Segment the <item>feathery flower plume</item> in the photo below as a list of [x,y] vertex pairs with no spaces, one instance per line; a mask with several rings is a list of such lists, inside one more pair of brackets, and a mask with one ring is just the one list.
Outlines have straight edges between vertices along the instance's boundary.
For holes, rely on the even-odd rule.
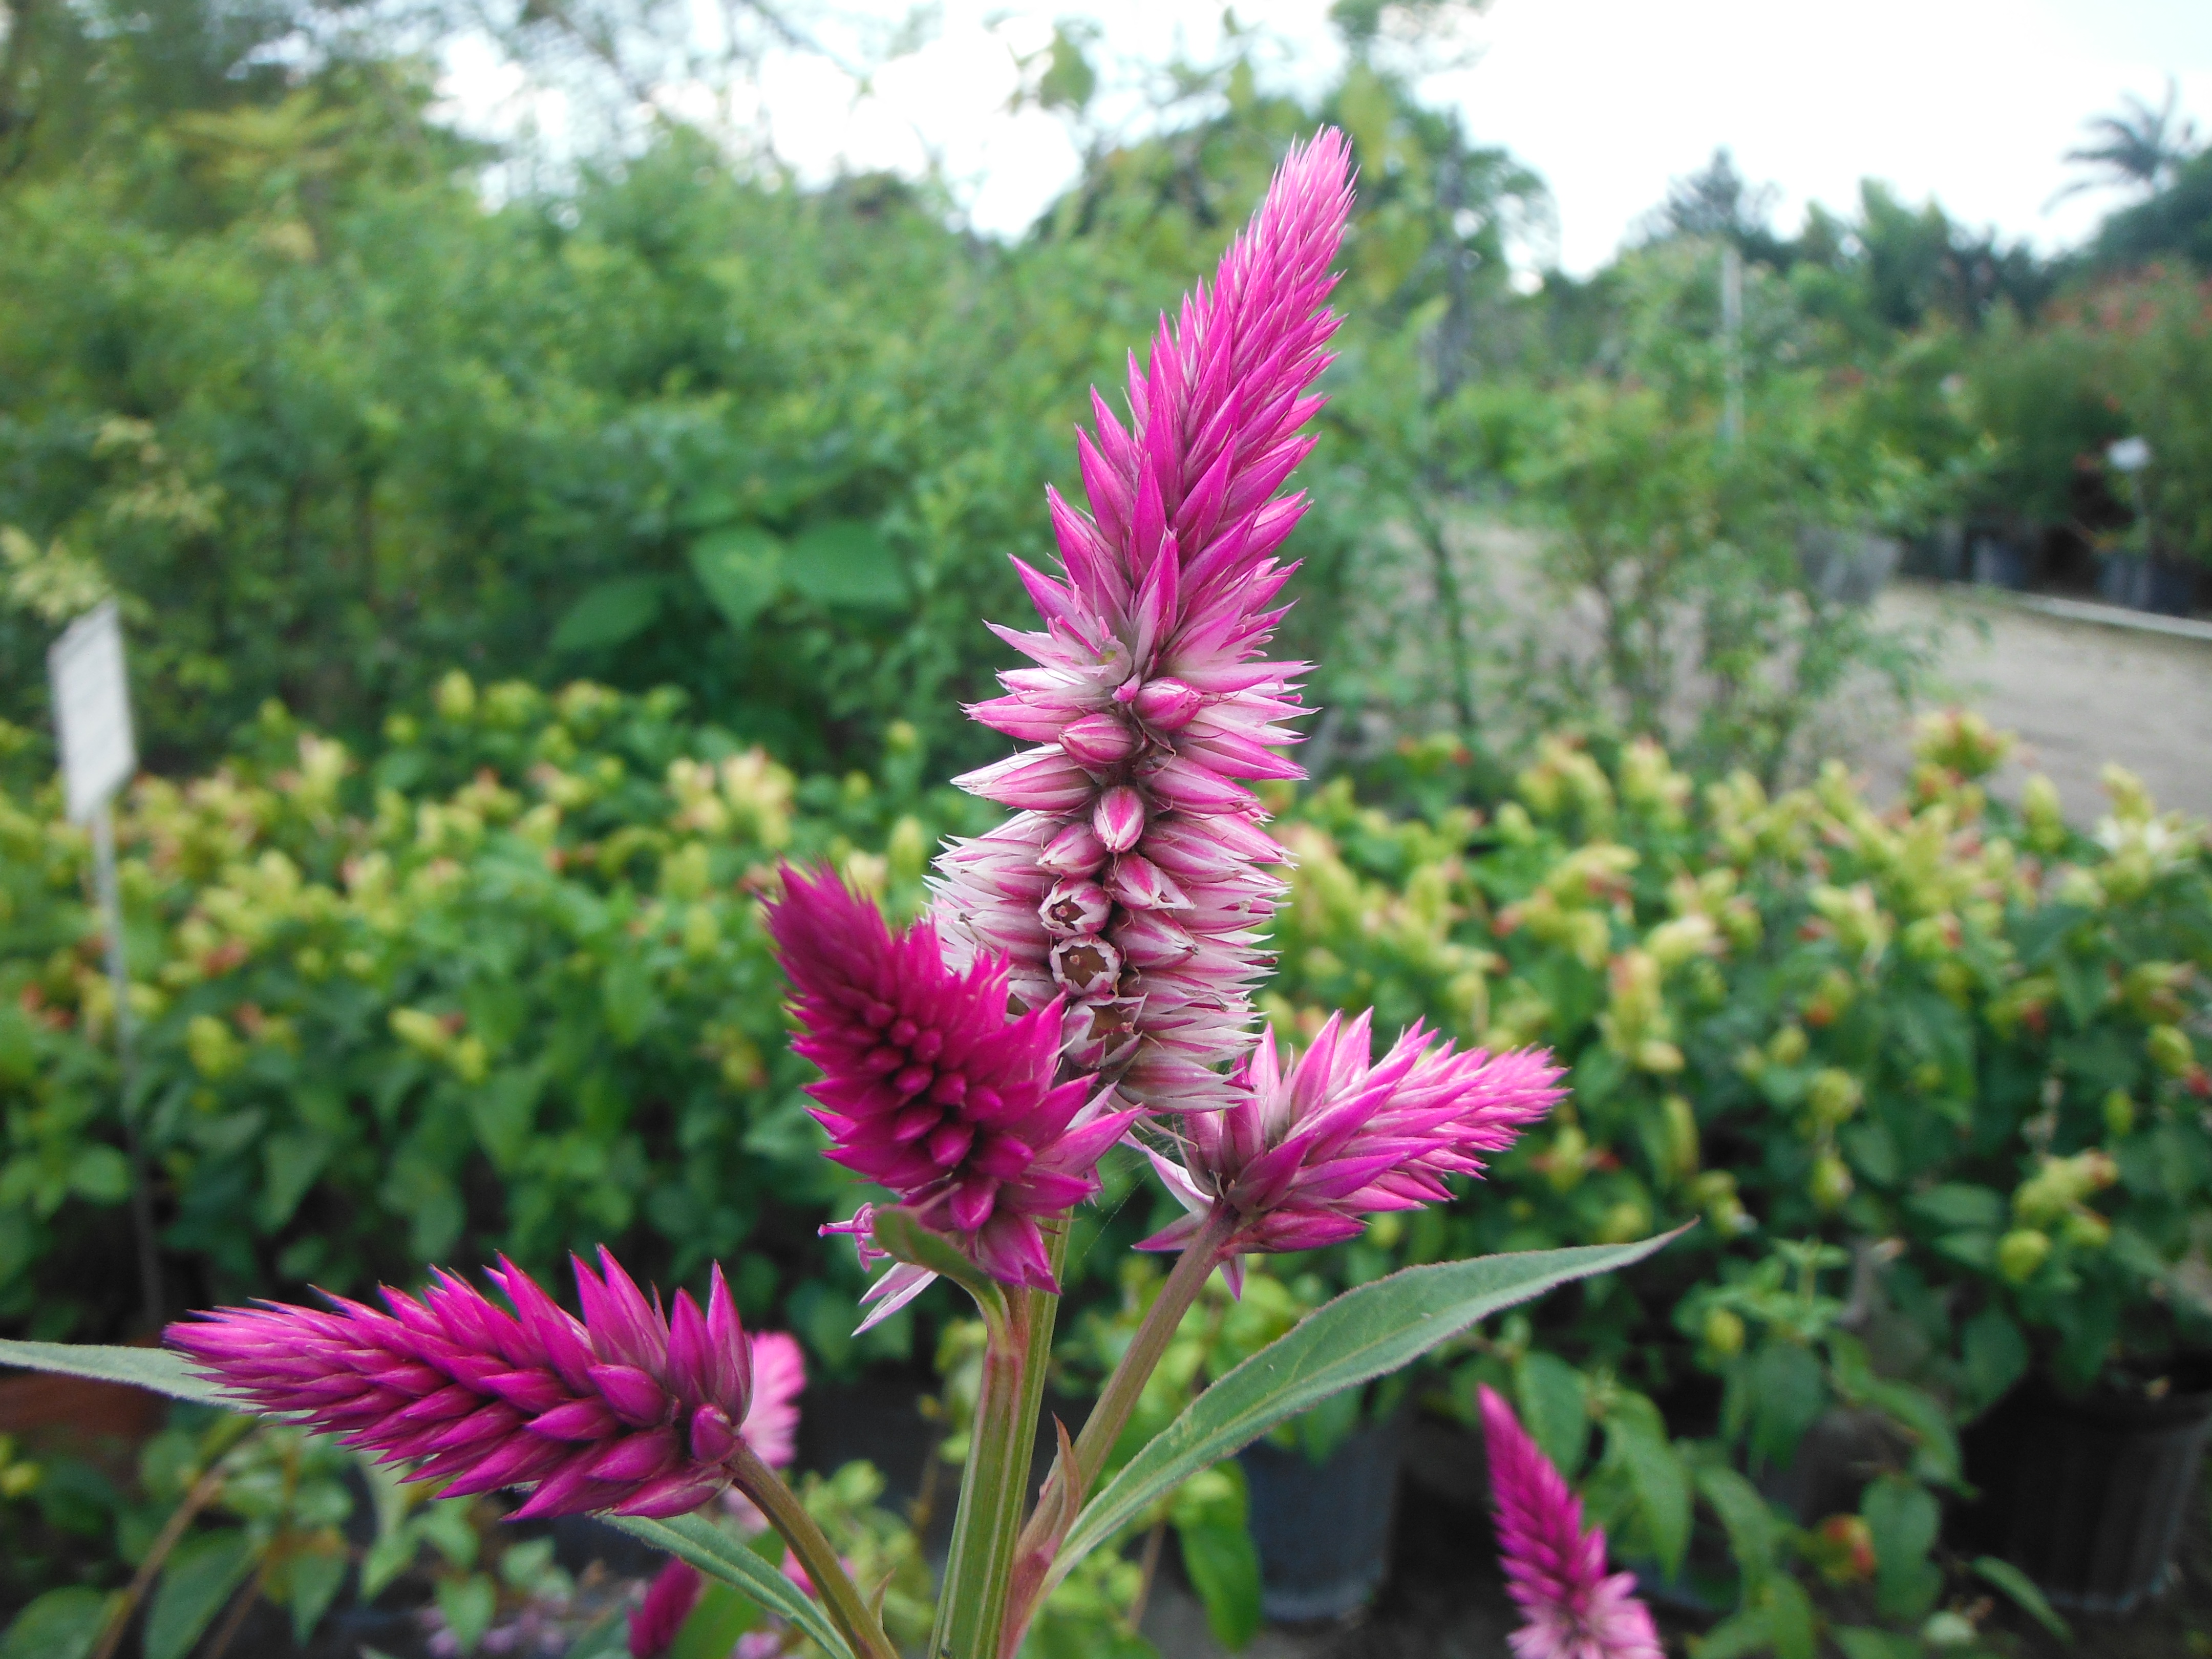
[[1328,363],[1337,319],[1326,307],[1351,197],[1347,143],[1333,129],[1290,153],[1253,221],[1171,324],[1163,316],[1145,368],[1130,357],[1127,428],[1093,391],[1096,435],[1077,434],[1088,513],[1048,492],[1062,566],[1057,576],[1015,562],[1045,625],[1042,632],[994,631],[1036,665],[1001,676],[1006,695],[969,709],[978,721],[1035,747],[955,781],[1018,814],[999,830],[949,848],[939,861],[937,911],[956,965],[1005,952],[1014,994],[1032,1009],[1064,996],[1063,1043],[1072,1068],[1116,1081],[1126,1097],[1158,1110],[1221,1106],[1231,1086],[1221,1071],[1251,1046],[1250,984],[1265,970],[1261,934],[1283,888],[1262,866],[1284,861],[1248,781],[1304,775],[1273,749],[1297,740],[1298,663],[1259,659],[1282,613],[1273,603],[1291,571],[1275,555],[1305,510],[1304,494],[1276,495],[1315,441],[1300,432],[1324,402],[1308,389]]
[[1599,1528],[1583,1529],[1581,1502],[1558,1470],[1522,1428],[1509,1405],[1486,1385],[1480,1394],[1500,1549],[1510,1593],[1527,1622],[1508,1638],[1517,1659],[1662,1659],[1662,1649],[1648,1609],[1633,1594],[1634,1576],[1626,1572],[1607,1576],[1604,1533]]
[[1237,1253],[1304,1250],[1354,1237],[1372,1212],[1411,1208],[1449,1198],[1446,1176],[1480,1173],[1483,1154],[1503,1150],[1559,1098],[1559,1068],[1541,1051],[1458,1051],[1415,1024],[1382,1059],[1370,1066],[1370,1014],[1364,1012],[1347,1024],[1334,1015],[1286,1073],[1270,1030],[1236,1078],[1238,1089],[1226,1109],[1177,1120],[1181,1163],[1148,1148],[1154,1168],[1189,1213],[1136,1248],[1151,1250],[1181,1249],[1216,1212],[1237,1224],[1226,1247],[1234,1285]]
[[[1097,1191],[1095,1163],[1135,1117],[1085,1105],[1091,1085],[1080,1079],[1054,1085],[1062,1014],[1056,1000],[1009,1018],[1006,964],[994,957],[971,961],[962,972],[947,968],[934,927],[926,921],[895,935],[874,904],[826,870],[812,876],[786,867],[785,896],[770,908],[768,926],[795,994],[794,1007],[804,1034],[792,1047],[824,1073],[808,1091],[819,1104],[811,1113],[836,1142],[829,1158],[892,1192],[928,1226],[951,1236],[986,1273],[1008,1285],[1057,1291],[1038,1224]],[[878,1319],[918,1291],[928,1275],[902,1264],[871,1287]]]
[[[729,1463],[741,1443],[764,1456],[749,1419],[754,1392],[754,1343],[745,1336],[719,1267],[713,1272],[706,1311],[679,1291],[665,1316],[602,1248],[599,1273],[574,1261],[584,1319],[566,1314],[522,1270],[504,1260],[487,1275],[507,1295],[511,1313],[442,1269],[419,1298],[386,1288],[386,1312],[333,1296],[328,1310],[277,1304],[217,1310],[168,1327],[165,1338],[258,1412],[283,1414],[394,1461],[418,1463],[410,1478],[444,1480],[447,1497],[534,1484],[520,1518],[604,1510],[658,1518],[690,1512],[730,1482]],[[788,1439],[788,1427],[769,1421],[768,1450]]]

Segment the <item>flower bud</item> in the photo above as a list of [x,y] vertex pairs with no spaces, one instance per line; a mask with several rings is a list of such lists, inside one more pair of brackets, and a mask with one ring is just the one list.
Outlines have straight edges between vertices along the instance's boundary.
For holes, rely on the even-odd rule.
[[2103,1102],[2102,1115],[2108,1135],[2116,1139],[2124,1139],[2134,1132],[2137,1115],[2136,1104],[2125,1090],[2115,1089],[2109,1092]]
[[1816,1159],[1808,1187],[1808,1194],[1817,1208],[1824,1212],[1832,1212],[1840,1207],[1851,1194],[1854,1184],[1850,1170],[1841,1157],[1827,1152]]
[[1700,1335],[1705,1346],[1711,1354],[1723,1358],[1733,1357],[1742,1350],[1746,1339],[1746,1326],[1741,1316],[1729,1310],[1716,1307],[1708,1311],[1702,1323]]
[[1136,695],[1133,704],[1136,714],[1145,723],[1163,734],[1173,734],[1187,726],[1204,705],[1205,698],[1193,688],[1172,678],[1161,678],[1148,681]]
[[1996,1260],[2001,1275],[2014,1285],[2024,1284],[2039,1272],[2050,1254],[2052,1243],[2048,1235],[2036,1229],[2024,1228],[2008,1232],[1998,1243]]

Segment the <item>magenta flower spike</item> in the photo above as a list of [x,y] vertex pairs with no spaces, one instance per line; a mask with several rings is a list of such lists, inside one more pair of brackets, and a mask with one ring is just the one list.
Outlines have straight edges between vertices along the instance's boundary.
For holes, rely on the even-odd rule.
[[671,1558],[652,1581],[641,1603],[630,1613],[628,1621],[628,1649],[632,1659],[660,1659],[672,1648],[683,1626],[695,1608],[704,1587],[704,1578],[698,1570],[678,1558]]
[[1634,1576],[1627,1572],[1607,1575],[1605,1537],[1601,1528],[1583,1529],[1581,1502],[1559,1472],[1522,1428],[1509,1405],[1486,1385],[1480,1397],[1496,1514],[1496,1528],[1509,1590],[1526,1623],[1508,1638],[1517,1659],[1662,1659],[1662,1650],[1648,1609],[1633,1594]]
[[386,1312],[337,1297],[327,1310],[272,1304],[216,1310],[168,1327],[165,1339],[257,1411],[283,1415],[416,1468],[410,1479],[444,1480],[447,1497],[532,1485],[522,1518],[602,1510],[657,1518],[690,1512],[730,1483],[730,1463],[741,1441],[758,1455],[788,1447],[789,1428],[775,1419],[753,1425],[755,1342],[744,1334],[719,1267],[714,1271],[705,1311],[680,1291],[665,1317],[603,1249],[599,1273],[574,1262],[585,1318],[567,1315],[525,1273],[505,1260],[488,1274],[514,1304],[510,1313],[442,1269],[419,1298],[386,1288]]
[[[872,901],[848,890],[834,873],[785,869],[786,896],[771,908],[768,925],[793,988],[802,1035],[792,1047],[824,1073],[808,1091],[818,1103],[812,1114],[831,1137],[830,1159],[891,1191],[928,1226],[951,1236],[987,1273],[1007,1285],[1057,1291],[1039,1224],[1097,1191],[1094,1164],[1136,1116],[1086,1105],[1092,1088],[1083,1079],[1054,1085],[1062,1017],[1056,1000],[1009,1018],[1006,964],[996,957],[978,957],[959,972],[947,967],[933,927],[926,921],[895,935]],[[872,1322],[887,1316],[928,1282],[927,1272],[901,1264],[871,1287]]]
[[1062,569],[1051,575],[1016,562],[1044,629],[996,632],[1036,665],[1000,677],[1007,695],[970,708],[977,720],[1034,747],[956,781],[1018,813],[997,830],[949,848],[939,861],[937,914],[956,966],[1005,953],[1013,994],[1032,1009],[1064,998],[1063,1043],[1072,1068],[1115,1081],[1126,1098],[1154,1110],[1223,1106],[1232,1087],[1224,1071],[1251,1047],[1251,985],[1264,970],[1263,932],[1283,887],[1263,866],[1285,861],[1248,782],[1304,775],[1274,750],[1297,740],[1298,664],[1261,659],[1282,611],[1273,602],[1291,568],[1275,556],[1304,511],[1304,496],[1276,494],[1315,441],[1302,431],[1324,400],[1310,392],[1339,320],[1326,307],[1351,198],[1348,145],[1331,129],[1289,155],[1253,222],[1170,324],[1164,316],[1144,370],[1131,358],[1126,428],[1094,391],[1095,435],[1077,435],[1088,513],[1048,492]]
[[1480,1175],[1484,1155],[1508,1148],[1525,1125],[1547,1113],[1560,1095],[1559,1068],[1541,1051],[1459,1051],[1416,1024],[1377,1063],[1370,1064],[1370,1015],[1363,1013],[1348,1023],[1333,1015],[1303,1055],[1285,1072],[1272,1031],[1265,1033],[1239,1076],[1231,1104],[1221,1111],[1176,1120],[1181,1163],[1147,1148],[1156,1170],[1189,1213],[1136,1247],[1146,1250],[1180,1250],[1217,1214],[1234,1224],[1224,1249],[1233,1286],[1239,1253],[1305,1250],[1357,1236],[1370,1213],[1411,1208],[1449,1198],[1448,1176]]

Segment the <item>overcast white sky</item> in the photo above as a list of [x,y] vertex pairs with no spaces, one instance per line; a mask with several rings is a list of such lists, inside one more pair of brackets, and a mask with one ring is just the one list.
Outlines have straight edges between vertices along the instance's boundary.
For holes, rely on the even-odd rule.
[[[2115,198],[2094,194],[2045,209],[2067,176],[2059,159],[2089,115],[2117,107],[2123,92],[2160,101],[2169,74],[2179,81],[2183,108],[2212,127],[2212,0],[1498,0],[1470,27],[1471,64],[1428,77],[1425,94],[1460,106],[1475,138],[1507,148],[1547,179],[1557,204],[1559,263],[1579,273],[1606,262],[1637,218],[1725,144],[1747,177],[1782,187],[1781,224],[1792,229],[1808,199],[1848,210],[1864,176],[1885,179],[1913,201],[1934,195],[1957,217],[2050,247],[2078,239]],[[835,72],[820,64],[785,64],[772,79],[767,109],[778,149],[813,173],[846,166],[916,167],[934,153],[981,228],[1018,233],[1072,176],[1076,153],[1058,121],[1039,112],[1005,113],[1017,77],[1012,54],[1042,44],[1055,17],[1088,16],[1101,24],[1107,52],[1162,60],[1181,42],[1202,56],[1217,38],[1218,7],[1189,0],[1123,0],[1114,5],[941,0],[939,27],[920,53],[891,67],[860,105]],[[1326,0],[1249,0],[1243,10],[1293,43],[1296,57],[1281,73],[1316,81],[1334,67]],[[463,106],[485,106],[491,83],[461,64],[451,88]]]

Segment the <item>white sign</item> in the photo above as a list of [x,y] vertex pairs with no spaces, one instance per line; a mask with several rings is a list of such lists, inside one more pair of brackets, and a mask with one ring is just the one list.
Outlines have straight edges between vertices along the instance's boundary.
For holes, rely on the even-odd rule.
[[76,620],[49,649],[48,662],[60,743],[69,818],[81,823],[91,820],[137,768],[118,611],[112,599]]

